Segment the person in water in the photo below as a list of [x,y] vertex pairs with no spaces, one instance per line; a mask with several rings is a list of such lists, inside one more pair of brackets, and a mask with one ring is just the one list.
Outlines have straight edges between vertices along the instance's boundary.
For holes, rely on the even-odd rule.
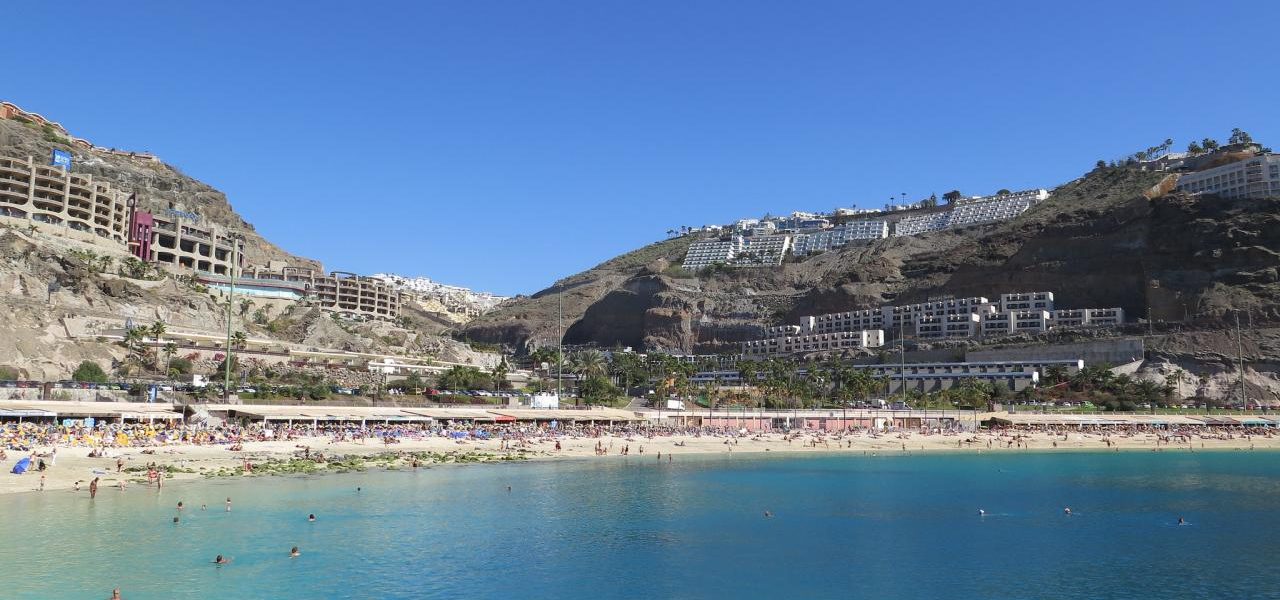
[[980,508],[979,510],[978,508],[978,515],[981,516],[985,516],[985,510]]
[[1178,520],[1178,525],[1186,525],[1185,519],[1183,517],[1179,517]]
[[300,552],[298,547],[294,546],[291,550],[289,555],[291,558],[300,556]]
[[172,520],[173,523],[176,524],[180,522],[180,517],[176,516],[174,516]]
[[308,519],[309,522],[313,522],[316,520],[316,516],[312,513],[313,514],[309,514]]
[[229,558],[225,558],[222,554],[218,554],[212,563],[219,565],[229,564],[232,560]]
[[109,600],[123,600],[121,595],[120,590],[117,586],[112,592],[112,594]]
[[1071,515],[1072,513],[1071,509],[1069,507],[1065,507],[1064,510],[1064,514],[1067,515]]

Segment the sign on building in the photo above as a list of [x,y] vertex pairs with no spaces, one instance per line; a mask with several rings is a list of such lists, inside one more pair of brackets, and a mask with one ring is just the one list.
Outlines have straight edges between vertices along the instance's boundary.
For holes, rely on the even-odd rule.
[[52,151],[51,165],[56,166],[61,166],[65,172],[70,172],[72,164],[72,157],[71,153],[61,150],[56,149]]

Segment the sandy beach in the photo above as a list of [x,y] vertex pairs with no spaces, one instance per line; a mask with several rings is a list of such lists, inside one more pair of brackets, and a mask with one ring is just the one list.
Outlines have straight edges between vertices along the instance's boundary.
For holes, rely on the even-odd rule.
[[[442,437],[407,439],[387,447],[376,440],[332,442],[330,437],[302,437],[291,440],[246,442],[240,452],[221,445],[180,445],[113,449],[110,458],[90,458],[88,447],[59,447],[56,463],[43,472],[45,493],[76,490],[87,496],[89,480],[100,476],[100,491],[117,493],[118,481],[125,478],[128,493],[147,489],[145,472],[116,472],[117,457],[123,459],[125,469],[144,467],[150,463],[174,468],[164,483],[203,479],[217,472],[235,471],[242,476],[266,478],[260,474],[244,474],[243,465],[291,459],[305,447],[330,457],[371,457],[389,452],[408,454],[418,452],[472,454],[488,460],[517,455],[529,460],[614,459],[627,447],[629,458],[676,460],[686,455],[741,453],[835,453],[858,454],[987,452],[1000,453],[1063,451],[1152,451],[1269,450],[1280,449],[1280,438],[1209,432],[1181,443],[1162,442],[1154,433],[1123,434],[1026,432],[959,434],[884,433],[874,437],[868,434],[826,435],[815,433],[771,433],[745,437],[677,435],[652,437],[603,435],[599,437],[561,437],[561,450],[555,450],[555,441],[546,438],[531,442],[520,450],[504,450],[501,440],[468,440],[460,442]],[[41,472],[33,470],[19,476],[8,472],[20,455],[10,451],[0,483],[0,494],[39,492]],[[607,454],[597,454],[597,442],[607,450]]]

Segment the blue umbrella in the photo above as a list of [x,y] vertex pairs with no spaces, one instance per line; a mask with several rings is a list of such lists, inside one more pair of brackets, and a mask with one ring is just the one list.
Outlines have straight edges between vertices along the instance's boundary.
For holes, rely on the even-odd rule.
[[22,474],[31,468],[31,459],[28,457],[24,457],[17,462],[12,469],[12,473],[17,474]]

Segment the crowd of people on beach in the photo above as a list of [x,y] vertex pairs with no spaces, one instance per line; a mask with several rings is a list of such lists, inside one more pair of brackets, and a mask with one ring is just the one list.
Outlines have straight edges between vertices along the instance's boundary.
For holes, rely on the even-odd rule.
[[502,450],[517,450],[537,442],[610,437],[638,439],[719,437],[733,440],[774,435],[791,444],[803,440],[806,445],[830,447],[831,441],[859,437],[951,436],[959,438],[957,446],[977,444],[978,437],[997,438],[1007,447],[1021,447],[1030,433],[1054,436],[1080,435],[1112,440],[1153,435],[1164,445],[1190,444],[1194,440],[1227,440],[1276,436],[1274,428],[1205,426],[1164,428],[1147,425],[1090,425],[1079,427],[1028,427],[987,429],[978,432],[932,427],[886,429],[854,428],[839,430],[807,429],[749,430],[744,428],[662,424],[633,422],[610,425],[566,423],[519,423],[485,424],[439,422],[431,423],[325,423],[312,426],[253,423],[243,425],[227,423],[217,425],[148,423],[99,423],[92,426],[28,422],[0,422],[0,459],[7,458],[7,452],[28,453],[50,447],[34,457],[53,465],[58,447],[88,447],[92,458],[116,458],[120,448],[144,448],[143,453],[153,453],[156,448],[179,445],[224,446],[233,451],[242,450],[245,443],[253,442],[327,438],[328,442],[374,443],[389,446],[406,439],[446,438],[459,443],[481,440],[498,440]]

